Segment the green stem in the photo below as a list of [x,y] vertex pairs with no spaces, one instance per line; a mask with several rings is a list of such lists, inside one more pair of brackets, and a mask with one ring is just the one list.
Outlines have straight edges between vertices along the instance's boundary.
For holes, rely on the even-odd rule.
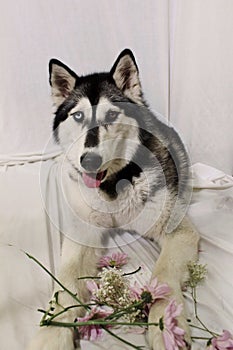
[[199,327],[195,325],[189,324],[190,327],[204,331],[206,331],[206,329],[201,327]]
[[[50,310],[44,311],[44,314],[42,318],[41,322],[45,321],[48,316],[50,317],[51,313],[50,315],[51,309],[52,308],[48,309]],[[44,310],[37,310],[41,312]]]
[[101,279],[101,277],[97,276],[81,276],[83,277],[78,277],[78,280],[89,279]]
[[[116,317],[118,318],[122,316],[132,309],[134,309],[136,310],[138,307],[143,305],[144,303],[144,301],[139,301],[139,302],[132,304],[129,306],[125,308],[115,312],[106,317],[106,319],[111,319]],[[133,311],[135,310],[131,310]]]
[[196,319],[197,319],[204,329],[203,330],[207,332],[213,336],[215,337],[219,335],[209,330],[206,326],[201,320],[198,315],[197,308],[197,302],[196,291],[196,287],[193,287],[192,290],[192,296],[194,303],[194,310]]
[[65,291],[74,299],[82,306],[87,310],[91,309],[85,304],[84,304],[77,298],[76,294],[73,293],[62,284],[47,268],[39,261],[37,259],[26,252],[25,253],[26,255],[40,266],[46,273],[50,275],[55,282],[62,287],[64,291]]
[[114,333],[110,331],[110,330],[105,327],[102,327],[105,331],[118,340],[131,347],[137,350],[139,350],[143,349],[143,346],[137,346],[133,344],[118,336]]
[[111,325],[112,326],[120,326],[124,325],[129,326],[154,326],[158,326],[158,323],[137,322],[132,323],[126,322],[104,321],[106,320],[91,320],[83,322],[59,322],[47,320],[43,322],[42,322],[41,326],[54,326],[67,327],[65,328],[71,327],[75,327],[92,325],[107,326]]
[[134,271],[127,273],[125,273],[121,276],[126,276],[135,274],[141,270],[141,266],[139,266],[139,268]]
[[[78,280],[87,279],[101,279],[101,277],[97,276],[81,276],[83,277],[79,277]],[[141,267],[140,267],[134,271],[127,273],[122,274],[122,276],[126,276],[135,274],[141,270]]]
[[[73,305],[68,307],[67,307],[62,310],[56,314],[51,315],[51,318],[50,316],[49,321],[51,321],[55,318],[66,312],[70,309],[74,308],[83,307],[82,305]],[[95,304],[84,304],[87,306],[93,306],[97,304]]]
[[204,340],[208,340],[211,338],[207,337],[191,337],[191,339],[195,339]]

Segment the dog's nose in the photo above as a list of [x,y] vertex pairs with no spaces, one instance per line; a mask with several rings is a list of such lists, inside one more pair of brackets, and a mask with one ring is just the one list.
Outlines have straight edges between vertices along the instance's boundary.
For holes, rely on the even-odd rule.
[[83,168],[88,171],[93,172],[97,171],[100,166],[102,163],[102,157],[95,153],[87,153],[89,152],[85,153],[80,157],[80,161]]

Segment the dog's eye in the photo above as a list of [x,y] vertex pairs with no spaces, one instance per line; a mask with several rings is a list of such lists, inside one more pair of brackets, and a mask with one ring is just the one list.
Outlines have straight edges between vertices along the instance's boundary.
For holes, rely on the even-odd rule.
[[84,113],[80,111],[78,111],[72,114],[72,115],[75,121],[80,122],[84,119]]
[[110,122],[108,123],[114,122],[117,118],[120,112],[119,111],[109,110],[106,115],[106,122]]

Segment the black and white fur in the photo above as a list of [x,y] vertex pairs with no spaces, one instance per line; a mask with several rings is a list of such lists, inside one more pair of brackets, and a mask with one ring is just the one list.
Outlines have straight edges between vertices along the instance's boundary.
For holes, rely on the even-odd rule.
[[[180,220],[173,219],[173,231],[168,233],[168,223],[178,202],[177,210],[183,210],[189,188],[189,164],[187,154],[181,141],[174,129],[161,122],[149,109],[143,97],[136,61],[131,51],[127,49],[120,54],[109,73],[98,73],[80,77],[58,60],[52,59],[49,66],[52,96],[56,109],[54,124],[54,137],[64,150],[64,165],[62,175],[65,190],[69,203],[78,217],[90,227],[87,232],[78,232],[86,237],[86,245],[84,246],[66,238],[63,246],[62,263],[59,279],[83,300],[88,300],[84,284],[79,282],[77,277],[96,273],[96,263],[101,245],[102,234],[96,234],[97,229],[105,234],[109,230],[134,230],[148,238],[159,240],[162,248],[160,256],[155,266],[151,266],[152,278],[156,276],[160,282],[167,282],[172,290],[172,296],[180,303],[184,303],[181,289],[187,274],[187,263],[197,257],[198,234],[183,213],[179,213]],[[41,329],[30,345],[29,350],[74,350],[72,330],[70,329],[48,327]],[[164,350],[161,331],[155,327],[149,327],[149,342],[152,350]],[[167,301],[156,302],[150,312],[149,321],[157,322],[163,314]],[[186,332],[187,350],[190,343],[189,331],[184,310],[179,320],[181,326]],[[59,302],[64,306],[72,303],[71,297],[64,292],[59,294]],[[77,314],[77,310],[72,310],[61,319],[73,321]]]

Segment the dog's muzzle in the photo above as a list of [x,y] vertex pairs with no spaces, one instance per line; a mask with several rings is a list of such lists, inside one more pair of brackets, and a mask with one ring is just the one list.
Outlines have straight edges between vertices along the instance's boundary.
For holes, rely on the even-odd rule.
[[88,152],[83,154],[80,158],[80,162],[82,167],[86,172],[83,172],[82,175],[83,180],[86,186],[90,188],[94,188],[99,187],[102,181],[105,177],[106,175],[106,171],[101,171],[97,172],[102,164],[102,157],[97,154],[93,152],[88,153]]
[[97,171],[100,167],[102,163],[102,157],[97,154],[92,152],[93,153],[85,153],[80,157],[80,161],[81,165],[86,171],[91,172],[97,172]]

